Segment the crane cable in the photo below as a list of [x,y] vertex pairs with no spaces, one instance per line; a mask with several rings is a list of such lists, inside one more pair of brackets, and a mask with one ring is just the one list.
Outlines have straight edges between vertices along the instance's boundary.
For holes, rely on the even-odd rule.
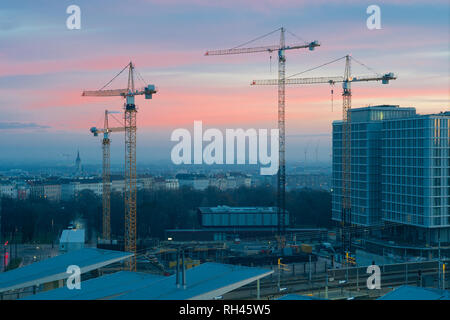
[[263,35],[251,40],[237,46],[230,49],[236,49],[248,44],[249,44],[256,41],[268,36],[282,29],[280,28],[279,28],[275,30]]
[[125,70],[130,66],[130,63],[128,63],[121,71],[106,84],[100,89],[98,90],[100,91],[102,90],[110,84]]
[[311,68],[295,74],[291,75],[285,78],[288,79],[298,75],[311,71],[315,70],[327,65],[331,64],[340,60],[344,59],[347,56],[344,56],[342,57],[329,62],[323,64],[316,67]]
[[351,59],[356,62],[362,66],[366,68],[370,71],[374,72],[376,75],[381,76],[381,74],[373,69],[364,64],[365,63],[360,62],[351,56],[350,57]]

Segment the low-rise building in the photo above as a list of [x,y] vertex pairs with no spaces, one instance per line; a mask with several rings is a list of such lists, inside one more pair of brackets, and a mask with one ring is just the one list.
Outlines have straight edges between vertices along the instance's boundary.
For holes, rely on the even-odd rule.
[[78,250],[84,248],[85,240],[85,230],[83,229],[76,229],[73,228],[69,229],[63,230],[60,238],[59,249],[62,252],[68,252]]
[[17,197],[17,193],[16,189],[14,185],[8,182],[4,183],[0,183],[0,197],[16,198]]
[[195,190],[204,190],[208,188],[210,184],[209,179],[206,175],[202,174],[186,174],[182,173],[184,174],[178,174],[176,175],[176,179],[178,179],[180,188],[185,186],[191,188]]
[[61,199],[61,184],[44,184],[43,186],[44,198],[49,200],[50,201],[60,201]]

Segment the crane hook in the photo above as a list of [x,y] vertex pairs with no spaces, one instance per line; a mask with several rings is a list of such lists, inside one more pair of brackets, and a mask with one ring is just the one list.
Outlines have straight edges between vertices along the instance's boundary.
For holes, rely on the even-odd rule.
[[[333,113],[333,109],[334,95],[334,91],[332,86],[331,93],[331,108]],[[333,84],[330,85],[333,86]]]
[[270,55],[270,73],[272,73],[272,72],[271,69],[272,71],[271,65],[272,67],[272,55]]

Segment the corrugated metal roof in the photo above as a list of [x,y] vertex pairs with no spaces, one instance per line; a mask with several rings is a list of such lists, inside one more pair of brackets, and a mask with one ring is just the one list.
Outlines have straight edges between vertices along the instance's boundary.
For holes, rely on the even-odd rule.
[[450,300],[450,291],[446,290],[442,290],[430,288],[425,288],[412,286],[408,286],[404,285],[397,288],[383,296],[377,299],[380,300]]
[[66,271],[68,266],[72,265],[76,265],[80,267],[82,273],[97,269],[112,263],[120,261],[132,256],[132,253],[92,248],[85,248],[78,250],[72,251],[68,253],[44,260],[19,268],[6,272],[0,274],[0,292],[22,288],[68,278],[69,274]]
[[212,207],[199,207],[198,209],[202,213],[276,213],[277,211],[277,207],[232,207],[224,205],[220,205],[222,206]]
[[71,289],[64,287],[36,294],[36,295],[26,297],[24,300],[89,300],[106,299],[118,294],[132,290],[142,285],[142,283],[150,284],[154,281],[161,280],[163,276],[156,275],[137,272],[123,271],[118,272],[81,282],[81,290]]
[[[78,299],[82,300],[99,299],[142,300],[174,300],[197,299],[212,299],[217,296],[220,296],[235,289],[264,277],[272,273],[272,270],[223,264],[215,263],[205,263],[198,266],[186,270],[186,288],[176,286],[176,275],[165,277],[154,276],[146,274],[136,274],[129,272],[121,272],[87,281],[81,283],[81,289],[72,291],[79,291],[75,293],[68,293],[69,290],[58,289],[43,293],[38,294],[27,299]],[[180,285],[181,283],[181,273],[180,275]]]
[[295,294],[288,294],[276,299],[279,300],[325,300],[323,299],[311,296]]
[[175,275],[161,281],[155,282],[142,288],[114,298],[114,299],[127,300],[184,300],[188,299],[205,300],[220,296],[235,289],[269,275],[274,272],[272,270],[257,268],[215,263],[205,263],[196,267],[186,270],[186,289],[175,287]]

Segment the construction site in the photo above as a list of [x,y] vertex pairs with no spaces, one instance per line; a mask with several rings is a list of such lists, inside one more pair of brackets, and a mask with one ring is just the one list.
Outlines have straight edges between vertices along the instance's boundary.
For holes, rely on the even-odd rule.
[[[282,27],[231,49],[207,51],[204,55],[205,65],[216,56],[248,54],[275,54],[278,66],[276,79],[249,80],[241,85],[266,86],[268,90],[277,90],[277,100],[273,104],[277,111],[278,147],[279,162],[276,180],[276,203],[271,207],[203,206],[195,212],[201,228],[165,230],[165,239],[144,239],[138,235],[139,216],[146,213],[137,211],[137,154],[139,114],[134,97],[142,96],[155,106],[161,93],[155,84],[146,83],[131,60],[118,74],[98,90],[86,90],[81,93],[83,97],[123,97],[122,111],[116,106],[109,106],[107,110],[98,110],[99,114],[104,113],[103,128],[90,127],[90,134],[100,138],[98,152],[102,154],[102,225],[101,236],[95,245],[85,243],[84,229],[73,225],[62,232],[58,247],[23,246],[19,249],[31,256],[43,251],[46,257],[0,274],[0,299],[5,300],[97,300],[101,299],[124,300],[314,300],[393,299],[433,295],[438,299],[449,299],[450,277],[446,276],[446,267],[450,261],[450,241],[439,233],[439,242],[418,246],[381,242],[386,230],[401,227],[401,223],[394,220],[382,220],[372,223],[360,223],[358,209],[353,209],[359,188],[353,175],[360,165],[354,158],[359,141],[352,136],[355,111],[352,111],[352,86],[360,82],[387,85],[398,78],[393,72],[378,73],[349,54],[287,76],[286,69],[288,55],[296,51],[307,51],[309,55],[326,46],[317,40],[287,44],[285,36],[289,31]],[[290,147],[286,142],[286,106],[290,98],[286,95],[286,86],[328,84],[334,97],[334,85],[343,86],[340,92],[342,107],[341,118],[335,119],[340,131],[333,131],[333,149],[333,163],[339,163],[339,171],[333,165],[333,221],[336,225],[331,229],[292,225],[286,205],[286,150]],[[124,232],[123,237],[113,237],[111,230],[111,135],[124,140],[125,149],[124,166]],[[302,74],[340,62],[344,63],[342,76],[318,77],[298,77]],[[74,265],[79,267],[81,290],[69,289],[72,278],[67,268]],[[273,34],[279,34],[279,42],[269,46],[251,46],[252,42]],[[127,84],[125,88],[116,89],[114,81],[127,74]],[[352,74],[352,67],[355,63],[370,74]],[[372,280],[375,266],[381,275],[381,287],[376,287],[377,280]],[[449,132],[439,143],[448,150]],[[449,114],[441,114],[439,119],[449,122]],[[393,107],[374,106],[383,110],[398,110]]]

